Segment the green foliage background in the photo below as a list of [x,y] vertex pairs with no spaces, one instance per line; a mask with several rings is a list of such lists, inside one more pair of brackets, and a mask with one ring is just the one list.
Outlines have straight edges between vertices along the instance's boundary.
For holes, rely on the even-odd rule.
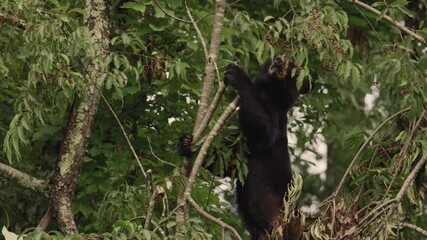
[[[263,62],[278,52],[292,58],[300,67],[300,76],[315,80],[315,91],[301,98],[296,107],[304,118],[291,118],[290,125],[298,140],[291,153],[299,151],[316,151],[311,144],[319,135],[323,136],[328,147],[327,170],[322,174],[308,174],[310,163],[296,155],[293,166],[303,176],[304,182],[301,204],[307,206],[322,201],[332,193],[356,152],[372,131],[389,116],[410,106],[410,111],[380,131],[360,157],[344,190],[342,202],[349,203],[358,193],[361,199],[349,210],[395,196],[412,167],[426,150],[425,119],[412,137],[409,133],[426,107],[427,57],[424,44],[419,43],[379,17],[346,1],[294,0],[265,2],[257,0],[249,3],[242,1],[228,2],[222,33],[217,81],[222,80],[222,73],[227,63],[236,62],[254,76]],[[152,169],[152,185],[164,187],[168,200],[164,206],[159,200],[153,219],[170,232],[174,229],[173,211],[178,193],[185,183],[178,172],[183,160],[176,152],[177,139],[192,129],[201,90],[205,57],[196,33],[191,24],[173,18],[188,19],[183,3],[177,0],[159,1],[110,1],[111,40],[109,57],[100,61],[109,66],[103,93],[122,123],[145,169]],[[0,6],[0,139],[4,139],[0,161],[46,181],[52,172],[67,121],[69,109],[83,94],[84,74],[96,47],[88,44],[82,17],[84,7],[81,1],[57,0],[3,0]],[[159,235],[142,228],[150,194],[149,183],[144,179],[116,121],[102,99],[91,135],[73,207],[80,232],[143,239]],[[0,222],[14,232],[31,232],[47,209],[48,199],[0,176]],[[233,115],[214,142],[205,161],[208,168],[220,174],[232,170],[231,176],[242,178],[246,173],[243,138],[238,129],[237,118]],[[244,233],[234,209],[233,192],[226,193],[225,203],[212,190],[222,183],[204,169],[198,178],[192,197],[210,213]],[[427,37],[425,0],[410,1],[389,1],[367,2],[387,15],[413,29],[419,29],[418,34]],[[402,218],[419,226],[427,226],[425,194],[427,183],[421,174],[404,199]],[[210,40],[214,2],[189,0],[188,6],[205,40]],[[221,229],[191,211],[189,235],[196,239],[220,239]],[[404,239],[414,239],[420,236],[416,232],[390,228],[391,238],[398,235]],[[236,93],[227,88],[214,118],[224,110]],[[374,88],[379,90],[373,108],[366,111],[364,99]],[[404,155],[398,155],[406,141],[411,141]],[[62,238],[58,232],[52,232],[52,237]],[[54,222],[48,230],[56,231]]]

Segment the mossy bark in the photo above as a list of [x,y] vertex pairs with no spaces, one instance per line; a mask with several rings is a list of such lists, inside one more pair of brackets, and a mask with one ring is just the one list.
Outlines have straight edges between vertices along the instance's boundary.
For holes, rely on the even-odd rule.
[[80,94],[81,98],[78,100],[69,116],[66,133],[63,141],[60,150],[53,174],[50,180],[50,194],[53,213],[57,220],[60,230],[65,234],[73,234],[78,232],[71,207],[80,171],[82,165],[88,139],[90,135],[92,125],[98,106],[101,90],[104,82],[105,68],[103,63],[107,56],[108,50],[108,39],[109,33],[106,3],[102,0],[86,0],[86,7],[85,24],[88,30],[88,35],[87,40],[93,51],[91,63],[85,67],[86,72],[82,73],[85,78],[86,85],[85,92]]

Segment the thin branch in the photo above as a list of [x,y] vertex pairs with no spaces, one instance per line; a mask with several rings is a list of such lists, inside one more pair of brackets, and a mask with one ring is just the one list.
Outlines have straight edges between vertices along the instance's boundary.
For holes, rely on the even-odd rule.
[[191,23],[193,22],[183,19],[181,19],[167,12],[161,5],[159,1],[160,0],[155,0],[156,5],[160,8],[160,10],[164,12],[167,16],[171,17],[171,18],[181,22],[187,23]]
[[[216,93],[204,117],[197,130],[197,131],[193,132],[193,142],[198,140],[198,139],[203,132],[204,132],[212,118],[213,115],[218,105],[224,91],[226,87],[223,81],[219,81],[219,85]],[[213,61],[213,62],[218,80],[220,77],[218,67],[215,61]]]
[[37,226],[37,228],[38,228],[44,231],[48,226],[52,218],[52,211],[50,205],[45,213]]
[[194,133],[193,137],[193,141],[197,141],[202,133],[205,131],[218,105],[224,91],[226,87],[224,83],[221,80],[219,83],[219,87],[216,93],[212,102],[209,107],[207,112],[202,121],[198,130]]
[[205,60],[207,63],[208,59],[208,52],[206,43],[202,34],[197,24],[194,20],[190,11],[187,4],[187,0],[184,0],[184,5],[187,12],[187,14],[190,20],[189,23],[191,23],[193,26],[201,43],[205,56]]
[[409,187],[412,182],[415,178],[418,173],[425,164],[427,161],[427,152],[426,150],[422,157],[422,159],[418,162],[405,180],[403,184],[395,198],[396,202],[400,202],[402,199],[404,195],[404,194]]
[[176,168],[180,168],[174,164],[161,159],[161,158],[158,157],[154,152],[152,147],[151,142],[149,137],[147,137],[147,138],[149,145],[151,153],[157,160],[165,164],[172,166]]
[[7,165],[2,163],[0,163],[0,173],[11,180],[17,181],[18,184],[24,187],[35,190],[42,193],[46,196],[48,196],[48,186],[46,182],[42,180],[37,179],[31,176],[30,175],[20,171]]
[[152,215],[154,211],[155,205],[156,200],[158,196],[163,196],[164,194],[164,190],[162,187],[158,186],[157,185],[155,192],[154,190],[150,200],[149,205],[147,212],[146,218],[145,220],[144,229],[148,229],[149,226],[151,222]]
[[397,22],[393,19],[390,17],[386,15],[384,15],[378,10],[358,0],[347,0],[347,1],[363,8],[379,16],[380,16],[387,21],[398,28],[401,31],[409,35],[421,43],[426,44],[426,43],[425,39],[421,36],[412,31],[403,25]]
[[414,230],[419,233],[427,237],[427,230],[422,229],[422,228],[410,223],[400,223],[401,228],[405,227]]
[[154,229],[153,232],[159,231],[162,236],[162,237],[166,237],[167,235],[165,231],[165,230],[162,229],[159,224],[158,224],[153,220],[151,220],[151,224],[155,227],[155,231]]
[[234,111],[237,108],[239,97],[235,97],[233,101],[229,105],[219,118],[204,142],[195,160],[189,177],[187,183],[184,194],[187,198],[191,196],[192,189],[194,185],[196,177],[197,176],[204,159],[211,144],[215,138],[226,121]]
[[0,19],[3,23],[3,21],[7,21],[21,28],[26,29],[27,29],[27,21],[24,19],[18,18],[20,17],[13,16],[7,13],[0,13]]
[[388,118],[377,127],[360,148],[352,160],[346,171],[339,184],[334,192],[331,197],[336,197],[338,193],[344,185],[345,182],[353,166],[363,151],[369,143],[382,127],[387,123],[392,120],[396,117],[410,110],[410,108],[408,107],[394,114]]
[[413,141],[413,138],[415,133],[419,128],[425,117],[427,112],[427,110],[423,110],[420,117],[419,118],[414,125],[413,125],[409,135],[404,145],[401,150],[397,156],[398,164],[396,164],[394,171],[396,173],[398,173],[400,171],[400,167],[402,162],[403,157],[405,156],[407,151],[409,147]]
[[[159,231],[162,236],[165,237],[167,236],[166,232],[162,229],[158,223],[153,220],[151,220],[151,224],[156,228],[151,232],[155,232]],[[141,220],[146,218],[146,216],[138,216],[134,217],[128,220],[131,221],[137,220],[141,219]]]
[[[379,217],[383,216],[386,211],[393,207],[394,199],[393,199],[386,202],[385,202],[378,207],[368,213],[357,225],[356,229],[358,229],[358,231],[353,235],[355,236],[359,236],[357,235],[364,231],[364,229],[368,226]],[[344,239],[345,237],[344,235],[343,237],[339,239]]]
[[125,130],[118,117],[102,93],[100,95],[106,104],[112,114],[116,120],[131,150],[133,155],[135,158],[143,174],[144,178],[147,178],[147,175],[135,150],[134,149],[127,135]]
[[210,221],[211,221],[220,226],[224,231],[224,229],[228,230],[234,235],[236,239],[241,240],[243,240],[242,239],[236,230],[231,226],[216,218],[205,211],[197,204],[193,198],[189,197],[187,199],[193,208],[201,215]]

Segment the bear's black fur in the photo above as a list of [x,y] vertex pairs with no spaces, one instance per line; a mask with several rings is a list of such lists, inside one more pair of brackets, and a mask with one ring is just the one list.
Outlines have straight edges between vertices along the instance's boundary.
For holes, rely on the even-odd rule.
[[263,67],[253,84],[244,70],[238,66],[233,64],[228,65],[224,77],[225,84],[229,84],[238,91],[240,97],[239,104],[239,118],[240,126],[246,138],[246,143],[249,151],[248,156],[249,172],[243,185],[238,182],[237,187],[237,197],[238,209],[253,240],[267,239],[266,233],[271,231],[272,225],[280,213],[283,203],[283,198],[287,189],[287,185],[292,181],[292,174],[286,130],[287,122],[287,112],[300,94],[308,92],[310,88],[309,79],[304,79],[302,88],[298,90],[296,85],[298,74],[290,75],[295,66],[292,62],[277,55],[273,61],[268,61]]

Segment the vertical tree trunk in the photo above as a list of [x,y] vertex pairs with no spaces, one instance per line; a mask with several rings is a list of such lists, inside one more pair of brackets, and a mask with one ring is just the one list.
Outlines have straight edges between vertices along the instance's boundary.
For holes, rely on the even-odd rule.
[[100,93],[104,80],[103,76],[104,72],[105,64],[102,64],[106,57],[108,52],[108,38],[109,34],[106,4],[103,0],[86,0],[86,12],[84,21],[88,31],[88,40],[95,53],[91,62],[84,73],[86,83],[86,91],[81,94],[81,99],[73,109],[69,117],[67,129],[53,173],[50,180],[50,188],[51,204],[53,213],[57,220],[61,231],[65,234],[73,234],[78,232],[72,211],[71,206],[86,147],[87,140],[90,134],[91,126],[98,107]]
[[[195,123],[193,130],[193,137],[200,128],[204,128],[201,125],[211,102],[212,91],[215,78],[215,73],[216,65],[219,53],[221,34],[226,4],[226,0],[215,0],[215,13],[214,17],[209,51],[208,60],[205,66],[205,73],[203,81],[203,88]],[[186,228],[186,216],[188,213],[188,206],[187,199],[183,190],[178,197],[177,204],[179,207],[176,212],[176,233],[175,238],[178,240],[184,240],[187,229]],[[183,176],[188,177],[190,173],[189,170],[191,169],[190,162],[187,158],[184,162],[181,172]]]

